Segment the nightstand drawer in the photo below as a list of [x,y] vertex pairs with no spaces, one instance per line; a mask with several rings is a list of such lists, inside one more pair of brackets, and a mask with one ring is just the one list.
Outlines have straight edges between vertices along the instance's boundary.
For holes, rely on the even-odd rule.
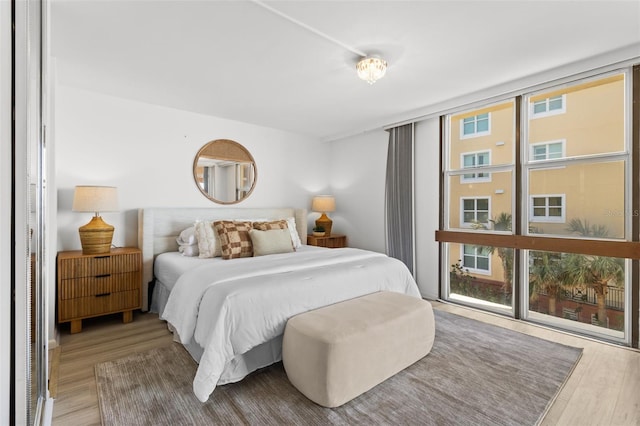
[[120,292],[130,290],[139,290],[141,277],[139,271],[131,272],[115,274],[106,274],[94,276],[61,280],[59,289],[60,295],[60,299],[63,300],[87,297],[103,294]]
[[112,254],[85,256],[61,259],[59,262],[59,273],[62,277],[71,278],[89,277],[108,274],[136,271],[140,270],[140,261],[141,257],[139,253],[128,253],[126,254],[120,254],[116,255]]
[[342,248],[347,247],[346,235],[336,234],[330,234],[332,235],[317,237],[319,236],[309,235],[307,237],[307,244],[314,246],[330,248]]
[[118,312],[129,309],[134,309],[139,307],[141,302],[140,297],[140,292],[138,289],[129,291],[101,294],[90,297],[85,297],[60,301],[59,306],[59,317],[61,321],[67,321],[72,319],[89,317]]

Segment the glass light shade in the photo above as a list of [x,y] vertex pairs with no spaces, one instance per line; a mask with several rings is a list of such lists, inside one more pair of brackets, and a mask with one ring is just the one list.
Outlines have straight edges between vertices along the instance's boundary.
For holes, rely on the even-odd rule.
[[108,186],[76,186],[75,189],[72,210],[80,212],[92,212],[96,213],[103,212],[109,212],[118,211],[117,187]]
[[373,57],[364,57],[357,63],[356,67],[359,78],[366,81],[370,84],[374,83],[385,75],[387,66],[387,62],[381,58]]
[[320,195],[314,197],[312,201],[312,210],[318,212],[331,212],[335,211],[335,197],[328,195]]

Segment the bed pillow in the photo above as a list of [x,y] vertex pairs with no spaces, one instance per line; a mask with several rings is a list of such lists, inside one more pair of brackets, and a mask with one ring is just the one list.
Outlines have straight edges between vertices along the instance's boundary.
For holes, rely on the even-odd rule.
[[220,240],[221,254],[223,259],[229,259],[247,257],[253,257],[253,251],[252,242],[248,232],[253,228],[251,222],[235,221],[214,221],[213,226]]
[[177,243],[181,246],[186,245],[192,245],[196,244],[197,246],[197,241],[195,233],[195,225],[190,227],[183,230],[176,239]]
[[288,217],[286,219],[291,236],[291,238],[293,245],[294,249],[295,249],[299,248],[302,244],[301,240],[297,231],[296,223],[294,217]]
[[264,231],[278,229],[288,229],[288,224],[286,220],[275,220],[273,221],[256,221],[252,222],[253,229]]
[[253,226],[254,229],[262,230],[275,229],[283,229],[285,223],[291,235],[291,239],[294,249],[294,250],[300,247],[302,244],[301,240],[297,231],[295,219],[294,217],[290,217],[283,219],[266,222],[254,221]]
[[193,245],[180,245],[179,247],[179,251],[183,256],[192,257],[199,257],[199,249],[197,244]]
[[194,257],[199,255],[199,252],[197,240],[195,233],[195,226],[192,226],[182,231],[176,239],[176,241],[178,244],[178,251],[184,256]]
[[209,258],[218,257],[222,255],[220,242],[216,232],[214,230],[211,222],[197,222],[195,225],[195,234],[200,258]]
[[252,241],[253,251],[253,256],[260,256],[272,254],[293,252],[294,250],[288,228],[265,230],[259,230],[254,228],[249,231],[249,234]]

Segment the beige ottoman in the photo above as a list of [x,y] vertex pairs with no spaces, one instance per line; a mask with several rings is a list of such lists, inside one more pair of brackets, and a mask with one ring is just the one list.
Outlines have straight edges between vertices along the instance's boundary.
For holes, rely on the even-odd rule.
[[288,321],[284,332],[283,349],[283,364],[289,379],[296,388],[311,400],[324,407],[337,407],[360,395],[427,355],[433,346],[435,331],[434,315],[430,303],[418,298],[391,292],[378,292],[297,315]]

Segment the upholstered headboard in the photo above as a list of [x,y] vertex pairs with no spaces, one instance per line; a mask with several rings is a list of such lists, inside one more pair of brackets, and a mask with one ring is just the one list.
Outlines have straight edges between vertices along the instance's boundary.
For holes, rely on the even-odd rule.
[[156,255],[170,251],[178,251],[178,246],[176,240],[181,231],[194,224],[195,220],[205,220],[209,221],[218,220],[251,219],[281,219],[289,217],[295,217],[296,227],[302,241],[306,244],[307,226],[307,213],[306,209],[278,208],[273,209],[265,208],[145,208],[138,211],[138,246],[142,250],[143,272],[143,310],[148,310],[148,284],[153,278],[153,263]]

